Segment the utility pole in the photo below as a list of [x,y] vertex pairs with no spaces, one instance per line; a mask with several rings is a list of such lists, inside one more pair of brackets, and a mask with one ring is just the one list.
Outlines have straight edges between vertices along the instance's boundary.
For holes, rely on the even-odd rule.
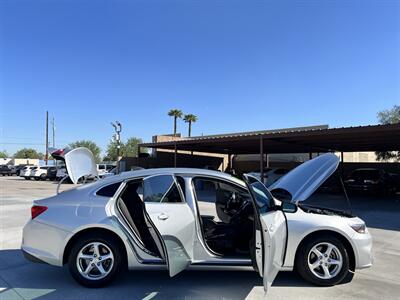
[[116,168],[117,174],[121,171],[120,170],[119,162],[121,158],[120,155],[120,149],[121,147],[120,142],[121,144],[120,134],[122,130],[122,126],[120,122],[118,121],[114,122],[116,123],[111,122],[111,124],[114,128],[115,132],[114,138],[117,144],[117,164]]
[[54,149],[55,147],[55,125],[54,116],[52,119],[52,145]]
[[48,146],[48,111],[46,111],[46,136],[45,141],[46,139],[46,145],[45,160],[46,166],[48,163],[48,149],[49,151]]

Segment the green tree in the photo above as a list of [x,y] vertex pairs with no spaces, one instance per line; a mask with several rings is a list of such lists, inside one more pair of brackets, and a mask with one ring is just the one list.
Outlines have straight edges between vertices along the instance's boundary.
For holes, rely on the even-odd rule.
[[31,148],[23,148],[16,152],[13,156],[15,158],[21,158],[38,159],[43,159],[44,157],[43,153],[41,153]]
[[[137,157],[138,155],[138,144],[142,143],[142,139],[134,137],[132,137],[128,139],[124,145],[124,156],[129,157]],[[145,148],[141,148],[141,152],[143,153],[147,153],[147,149]]]
[[188,114],[184,116],[184,120],[187,124],[188,122],[188,136],[191,137],[191,133],[192,123],[196,122],[198,119],[199,118],[195,115],[191,114]]
[[[103,161],[116,161],[117,159],[117,144],[114,140],[107,145],[106,155],[103,159]],[[123,143],[121,143],[121,150],[120,148],[121,153],[123,153]],[[124,154],[120,154],[122,155]]]
[[174,136],[176,136],[177,128],[177,120],[178,118],[182,118],[183,114],[184,113],[180,110],[176,109],[172,109],[168,112],[168,116],[174,117]]
[[101,150],[99,146],[94,142],[89,140],[81,140],[73,143],[70,143],[69,145],[72,149],[80,147],[84,147],[89,149],[93,154],[96,163],[98,163],[101,161],[101,157],[100,156]]
[[[125,143],[121,142],[120,154],[121,156],[130,157],[135,157],[137,156],[137,152],[138,144],[142,143],[142,142],[141,138],[131,137]],[[115,141],[111,142],[107,145],[107,150],[106,155],[103,160],[106,161],[116,161],[117,159],[117,144]],[[147,152],[147,149],[141,149],[141,152]]]
[[[389,109],[378,112],[377,116],[380,124],[391,124],[400,123],[400,107],[399,105],[395,105],[390,109]],[[377,158],[378,160],[385,161],[390,159],[394,159],[398,161],[400,161],[400,151],[387,151],[383,152],[376,152]]]
[[9,156],[7,152],[8,151],[3,150],[5,151],[0,151],[0,158],[8,158]]

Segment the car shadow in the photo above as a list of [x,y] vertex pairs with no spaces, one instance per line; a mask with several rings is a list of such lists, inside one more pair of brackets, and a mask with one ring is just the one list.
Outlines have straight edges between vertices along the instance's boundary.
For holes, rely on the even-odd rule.
[[[254,294],[253,288],[257,290],[257,294],[260,299],[264,297],[262,280],[257,273],[251,270],[227,271],[192,270],[183,272],[172,278],[169,277],[166,271],[130,271],[120,276],[109,286],[99,289],[93,289],[82,287],[72,279],[68,271],[67,267],[61,268],[43,264],[37,264],[26,261],[19,249],[0,250],[0,299],[6,298],[17,299],[23,298],[36,299],[94,299],[179,299],[244,299],[248,296]],[[306,287],[310,285],[304,281],[294,272],[281,272],[275,281],[273,286],[302,286]]]

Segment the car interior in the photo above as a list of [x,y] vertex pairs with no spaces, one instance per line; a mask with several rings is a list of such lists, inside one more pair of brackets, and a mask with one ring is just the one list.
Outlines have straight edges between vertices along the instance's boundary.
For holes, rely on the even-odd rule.
[[203,237],[206,244],[211,251],[220,256],[238,258],[250,258],[252,253],[254,228],[254,210],[249,193],[243,188],[222,181],[206,178],[193,178],[193,184],[196,195],[200,221],[202,227]]
[[[252,253],[254,229],[254,208],[249,194],[246,189],[223,181],[200,177],[192,179],[196,196],[199,215],[199,220],[202,230],[204,242],[212,253],[227,258],[250,258]],[[117,203],[119,209],[130,229],[142,245],[151,255],[163,258],[163,249],[158,237],[149,220],[145,211],[145,202],[182,202],[181,195],[175,183],[169,188],[161,187],[164,183],[160,181],[151,183],[141,180],[137,180],[128,182]],[[184,179],[176,178],[183,192]]]
[[145,205],[143,201],[143,183],[140,179],[139,181],[132,181],[127,184],[125,189],[122,193],[117,204],[126,222],[136,237],[145,249],[149,251],[153,256],[162,257],[163,250],[156,233],[150,223],[145,212]]

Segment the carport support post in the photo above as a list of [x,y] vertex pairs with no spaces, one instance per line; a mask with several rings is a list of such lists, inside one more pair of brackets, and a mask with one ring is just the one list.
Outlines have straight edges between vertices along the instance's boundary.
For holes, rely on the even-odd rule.
[[232,169],[232,167],[231,163],[233,162],[231,162],[232,156],[230,152],[228,155],[228,164],[227,168],[229,173],[231,173]]
[[141,148],[138,144],[137,151],[137,162],[139,168],[140,166],[140,158]]
[[340,159],[341,163],[341,167],[340,169],[342,180],[344,180],[344,164],[343,166],[344,160],[344,154],[342,150],[341,152]]
[[176,169],[177,165],[177,146],[175,142],[174,147],[174,166]]
[[260,178],[261,182],[264,182],[264,155],[263,142],[263,138],[261,135],[260,140]]

